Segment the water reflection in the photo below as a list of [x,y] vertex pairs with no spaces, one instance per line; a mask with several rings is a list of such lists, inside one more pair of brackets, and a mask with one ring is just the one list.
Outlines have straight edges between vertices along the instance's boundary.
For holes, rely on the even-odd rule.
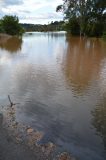
[[[18,51],[16,50],[15,54],[10,54],[8,49],[8,53],[4,48],[0,50],[0,95],[1,105],[6,106],[8,103],[7,95],[10,95],[14,102],[20,102],[20,104],[17,108],[16,119],[20,122],[40,130],[44,132],[44,136],[42,143],[46,142],[51,141],[57,144],[62,151],[67,150],[71,153],[77,155],[80,160],[86,159],[87,160],[104,160],[106,156],[102,142],[102,136],[105,145],[106,144],[105,117],[106,113],[105,110],[106,102],[103,97],[106,96],[106,56],[105,52],[106,50],[106,46],[98,39],[86,39],[74,37],[68,37],[66,38],[65,34],[57,33],[36,33],[28,34],[26,33],[23,38],[22,49],[21,48],[21,42]],[[11,50],[15,45],[19,45],[11,41]],[[100,135],[101,136],[95,135],[95,127]],[[8,41],[2,43],[4,46]],[[83,94],[85,96],[78,96]]]
[[72,87],[74,92],[79,95],[84,93],[84,91],[88,88],[90,84],[93,79],[97,79],[98,74],[99,75],[101,63],[102,60],[105,55],[106,47],[105,45],[103,45],[102,41],[98,39],[91,39],[72,37],[67,37],[67,43],[68,45],[66,54],[63,64],[64,62],[64,71],[68,84]]
[[102,103],[101,101],[92,112],[93,117],[92,121],[92,125],[96,128],[96,134],[97,134],[102,137],[105,149],[106,149],[106,99],[105,97],[103,101],[102,99]]
[[9,52],[13,53],[14,52],[19,52],[17,51],[21,50],[22,42],[22,38],[20,37],[21,38],[15,37],[12,37],[8,38],[4,38],[0,39],[0,48],[8,51]]
[[50,38],[61,38],[61,37],[65,36],[66,32],[48,32],[48,36],[50,36]]

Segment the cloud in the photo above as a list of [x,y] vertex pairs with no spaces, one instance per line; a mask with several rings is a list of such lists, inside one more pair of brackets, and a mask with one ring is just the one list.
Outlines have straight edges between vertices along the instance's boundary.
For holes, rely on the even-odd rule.
[[23,0],[0,0],[0,1],[4,7],[4,4],[6,6],[15,5],[19,5],[23,3]]
[[62,0],[40,0],[42,1],[36,0],[13,0],[15,1],[11,0],[0,0],[0,9],[2,14],[1,15],[1,16],[6,14],[17,15],[19,17],[20,21],[21,22],[28,23],[26,22],[35,23],[48,23],[48,21],[62,20],[63,17],[61,13],[57,13],[55,12],[56,8],[56,6],[62,3]]

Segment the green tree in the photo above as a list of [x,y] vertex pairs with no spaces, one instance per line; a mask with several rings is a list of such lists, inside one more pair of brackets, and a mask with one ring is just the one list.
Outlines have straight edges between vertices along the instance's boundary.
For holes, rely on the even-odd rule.
[[103,34],[102,38],[106,41],[106,31],[104,31]]
[[19,35],[23,33],[24,31],[24,30],[19,23],[19,20],[17,16],[9,16],[8,15],[4,16],[1,20],[1,27],[3,28],[4,32],[10,35]]
[[[104,28],[104,27],[106,23],[106,0],[63,0],[63,5],[59,5],[56,10],[59,11],[61,11],[61,9],[64,13],[64,18],[69,20],[72,19],[74,18],[72,17],[77,17],[75,18],[79,20],[78,21],[80,28],[80,33],[82,34],[86,34],[91,35],[98,36],[102,35]],[[98,33],[100,27],[101,25],[101,28],[100,33]],[[94,32],[91,34],[87,34],[90,32]],[[88,31],[89,29],[89,32]]]
[[67,24],[66,22],[65,29],[73,35],[79,35],[80,33],[80,27],[78,21],[79,20],[75,17],[74,17],[70,19],[69,20]]
[[2,21],[0,19],[0,33],[4,33],[4,30],[2,25]]

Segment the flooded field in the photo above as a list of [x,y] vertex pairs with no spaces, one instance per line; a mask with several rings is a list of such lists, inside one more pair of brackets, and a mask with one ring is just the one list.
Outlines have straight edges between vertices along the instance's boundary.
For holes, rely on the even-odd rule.
[[9,94],[13,102],[21,104],[16,104],[16,120],[21,123],[28,125],[44,133],[42,140],[38,143],[44,144],[50,141],[54,143],[58,146],[58,151],[66,151],[71,153],[80,160],[106,160],[106,43],[100,39],[92,38],[86,38],[72,37],[64,32],[42,33],[26,33],[22,38],[10,37],[7,39],[0,39],[0,107],[9,105],[8,96]]

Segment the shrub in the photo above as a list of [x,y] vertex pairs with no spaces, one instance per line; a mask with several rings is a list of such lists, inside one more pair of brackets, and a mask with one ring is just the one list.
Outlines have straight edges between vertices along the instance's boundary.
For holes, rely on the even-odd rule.
[[17,16],[9,16],[8,15],[4,16],[1,20],[1,27],[4,31],[6,33],[10,35],[19,35],[23,33],[24,31],[20,24],[19,25],[19,20]]

